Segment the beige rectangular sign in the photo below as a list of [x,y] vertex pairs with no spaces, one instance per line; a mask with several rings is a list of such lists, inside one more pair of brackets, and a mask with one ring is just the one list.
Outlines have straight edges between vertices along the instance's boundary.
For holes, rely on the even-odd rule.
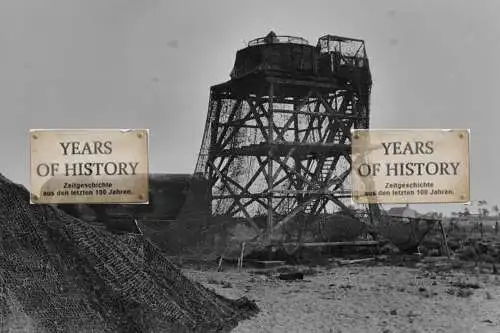
[[104,129],[76,130],[56,129],[58,130],[30,130],[30,142],[31,204],[97,203],[112,204],[118,203],[122,204],[126,203],[147,204],[149,199],[148,192],[148,130],[143,129],[129,130]]
[[412,129],[408,130],[392,129],[384,130],[352,130],[352,169],[351,173],[353,189],[353,202],[364,204],[369,203],[395,204],[404,203],[461,203],[468,202],[470,195],[469,172],[469,143],[470,135],[469,130],[458,129],[454,130],[427,129],[423,130]]

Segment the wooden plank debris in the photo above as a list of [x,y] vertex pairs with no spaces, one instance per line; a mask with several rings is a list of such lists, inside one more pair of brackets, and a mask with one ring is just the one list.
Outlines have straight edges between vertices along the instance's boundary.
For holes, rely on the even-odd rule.
[[[255,266],[259,268],[266,268],[277,267],[285,265],[285,261],[262,261],[256,260],[250,262]],[[251,261],[246,261],[249,262]]]
[[285,243],[282,245],[289,246],[312,247],[322,247],[349,246],[375,246],[380,245],[382,244],[378,241],[353,241],[349,242],[325,242],[303,243]]

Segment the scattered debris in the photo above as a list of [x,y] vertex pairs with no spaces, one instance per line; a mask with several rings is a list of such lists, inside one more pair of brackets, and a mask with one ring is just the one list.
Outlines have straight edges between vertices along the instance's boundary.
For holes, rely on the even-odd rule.
[[231,288],[233,287],[231,283],[226,281],[220,281],[213,278],[209,278],[207,281],[207,283],[217,285],[223,286],[221,287],[225,288]]
[[471,296],[472,294],[473,296],[473,290],[469,289],[460,289],[456,292],[456,296],[466,298]]
[[301,272],[295,272],[293,273],[283,273],[278,276],[279,279],[282,280],[288,281],[297,280],[303,280],[304,276],[305,275]]
[[367,262],[371,261],[375,261],[377,259],[375,258],[363,258],[363,259],[345,260],[341,260],[337,261],[339,264],[344,265],[354,264]]
[[463,289],[480,289],[481,287],[477,283],[459,282],[456,282],[452,283],[452,286]]
[[346,289],[352,289],[353,287],[352,285],[346,284],[348,285],[343,285],[339,286],[339,288]]
[[277,267],[285,265],[285,261],[246,261],[256,267],[261,268],[268,268]]

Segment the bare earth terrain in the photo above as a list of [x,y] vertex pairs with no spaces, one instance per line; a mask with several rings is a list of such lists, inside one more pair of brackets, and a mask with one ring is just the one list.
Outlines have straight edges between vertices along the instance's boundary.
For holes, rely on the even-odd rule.
[[185,269],[185,274],[222,295],[232,298],[246,296],[256,301],[262,311],[254,318],[243,322],[235,329],[234,333],[259,332],[351,332],[356,333],[371,332],[448,332],[481,333],[500,332],[500,275],[494,275],[489,267],[474,270],[454,269],[442,265],[419,263],[414,268],[393,266],[380,262],[371,264],[333,265],[326,267],[308,268],[303,280],[289,281],[278,280],[276,271],[272,272],[247,268],[239,272],[235,269],[227,269],[223,272],[218,272],[214,269]]

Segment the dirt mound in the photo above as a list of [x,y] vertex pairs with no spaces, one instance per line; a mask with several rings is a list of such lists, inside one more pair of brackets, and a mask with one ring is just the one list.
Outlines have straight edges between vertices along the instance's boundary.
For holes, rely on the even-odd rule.
[[358,219],[353,218],[348,216],[340,215],[336,214],[325,218],[320,219],[315,223],[319,223],[319,241],[330,242],[344,241],[348,241],[353,240],[360,236],[362,233],[367,231],[367,226],[363,222]]
[[16,328],[26,332],[229,332],[241,320],[249,317],[259,311],[254,303],[246,299],[230,300],[222,297],[183,276],[179,269],[163,257],[157,249],[139,236],[122,237],[102,231],[51,206],[29,205],[29,192],[0,175],[0,319],[2,331]]
[[422,242],[427,234],[434,228],[435,222],[421,219],[412,219],[411,221],[405,222],[400,218],[394,217],[386,217],[386,220],[380,226],[380,231],[384,237],[397,247],[400,251],[407,252],[416,252],[418,247]]

